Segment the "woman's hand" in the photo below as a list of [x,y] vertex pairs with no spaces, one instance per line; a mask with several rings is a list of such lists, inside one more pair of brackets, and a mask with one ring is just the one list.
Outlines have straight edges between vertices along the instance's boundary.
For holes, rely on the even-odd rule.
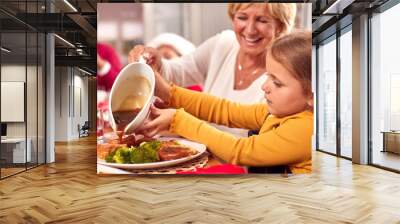
[[161,57],[157,50],[153,48],[149,47],[146,47],[142,45],[136,45],[129,53],[128,58],[128,62],[130,63],[134,62],[138,62],[141,56],[146,60],[146,63],[150,65],[153,69],[153,70],[159,72],[157,73],[161,73]]
[[168,131],[172,122],[174,116],[176,112],[176,109],[159,109],[152,105],[151,108],[151,112],[150,117],[153,117],[154,119],[145,123],[138,131],[140,133],[148,137],[152,137],[157,134],[163,131]]

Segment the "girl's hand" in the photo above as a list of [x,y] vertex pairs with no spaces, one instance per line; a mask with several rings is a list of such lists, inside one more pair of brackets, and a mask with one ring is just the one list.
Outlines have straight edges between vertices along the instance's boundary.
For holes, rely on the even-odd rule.
[[153,48],[149,47],[146,47],[142,45],[136,45],[129,53],[128,58],[128,62],[130,63],[139,61],[140,57],[143,57],[146,61],[147,64],[151,66],[153,70],[159,73],[161,73],[161,57],[157,50]]
[[168,109],[168,105],[160,98],[159,97],[155,97],[153,104],[156,108],[163,109]]
[[167,106],[169,104],[171,87],[169,83],[157,72],[155,70],[155,96],[159,97]]
[[151,112],[150,117],[154,118],[153,120],[146,122],[145,123],[138,131],[140,133],[146,136],[147,137],[152,137],[157,134],[163,131],[168,131],[172,122],[174,116],[176,112],[176,109],[159,109],[152,105],[151,108]]

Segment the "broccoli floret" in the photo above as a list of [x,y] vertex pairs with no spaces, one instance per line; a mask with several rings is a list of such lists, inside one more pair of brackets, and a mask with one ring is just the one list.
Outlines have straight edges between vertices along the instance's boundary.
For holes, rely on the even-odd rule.
[[144,150],[144,158],[145,162],[152,162],[159,161],[158,155],[158,151],[161,145],[161,142],[159,141],[153,141],[144,144],[139,147],[140,148]]
[[138,148],[133,148],[132,152],[131,150],[130,161],[132,163],[143,163],[144,154],[143,150],[142,150]]
[[143,143],[138,147],[148,150],[153,150],[158,151],[161,145],[161,142],[159,141],[153,141],[149,142],[145,142]]
[[157,141],[158,142],[147,142],[142,144],[131,152],[131,156],[130,161],[132,163],[146,163],[159,161],[157,150],[160,148],[161,142]]
[[115,161],[114,162],[113,157],[115,154],[116,150],[115,150],[111,152],[105,157],[105,161],[109,163],[114,163]]
[[144,162],[154,162],[159,160],[158,158],[158,154],[156,150],[152,149],[144,149]]
[[117,163],[129,163],[130,161],[131,152],[132,150],[130,148],[126,147],[121,147],[117,149],[114,156],[113,155],[113,160]]

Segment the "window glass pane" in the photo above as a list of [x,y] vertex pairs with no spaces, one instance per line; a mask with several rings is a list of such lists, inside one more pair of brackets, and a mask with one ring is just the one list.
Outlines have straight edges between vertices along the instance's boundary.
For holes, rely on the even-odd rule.
[[30,156],[28,164],[28,168],[33,167],[37,165],[37,118],[37,97],[37,74],[38,70],[37,65],[38,60],[37,53],[37,44],[38,46],[37,40],[38,40],[36,31],[27,33],[28,42],[28,51],[27,74],[27,78],[26,82],[27,90],[26,100],[27,106],[27,139],[31,153],[28,155]]
[[371,57],[372,61],[372,71],[371,86],[372,90],[371,109],[372,123],[371,127],[372,137],[372,163],[398,170],[400,170],[400,107],[399,103],[400,89],[400,67],[399,58],[400,46],[398,41],[400,38],[400,34],[397,29],[393,29],[393,27],[398,27],[398,21],[400,21],[400,3],[392,8],[380,14],[375,14],[371,20],[372,30],[372,53]]
[[[317,70],[316,72],[317,66],[316,60],[317,56],[316,49],[317,49],[315,45],[313,45],[312,48],[312,87],[313,95],[314,99],[316,99],[316,80],[317,82],[316,76]],[[317,127],[316,129],[317,123],[316,124],[317,119],[317,115],[314,113],[314,133],[312,139],[312,150],[316,150],[316,133]],[[314,104],[313,106],[315,112],[316,104],[317,106],[317,101],[318,100],[314,100]]]
[[[1,173],[0,177],[4,178],[8,176],[35,166],[45,161],[45,150],[44,145],[45,135],[45,115],[44,111],[45,87],[44,83],[45,45],[45,37],[43,33],[39,33],[32,26],[28,26],[22,21],[26,19],[30,20],[37,19],[36,14],[44,11],[45,0],[41,1],[0,1],[0,7],[11,13],[11,14],[0,12],[1,23],[0,24],[0,44],[2,48],[0,64],[1,68],[1,108],[2,138],[0,148],[0,163]],[[38,21],[30,21],[34,23]]]
[[336,153],[336,38],[333,38],[333,40],[319,46],[318,51],[318,102],[317,100],[318,108],[318,149],[332,153]]
[[340,115],[341,125],[340,123],[341,131],[341,148],[341,155],[351,158],[352,156],[352,32],[351,30],[341,35],[340,40],[340,98]]
[[30,144],[26,142],[25,100],[26,82],[26,32],[1,32],[1,48],[7,50],[1,50],[1,107],[1,122],[3,127],[0,151],[1,149],[1,178],[26,170],[25,163],[30,161]]

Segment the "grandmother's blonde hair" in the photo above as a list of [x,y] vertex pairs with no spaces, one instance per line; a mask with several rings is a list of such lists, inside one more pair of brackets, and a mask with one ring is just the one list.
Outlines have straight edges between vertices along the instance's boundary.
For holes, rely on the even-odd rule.
[[279,22],[281,28],[280,32],[276,34],[278,37],[282,35],[290,32],[294,26],[295,19],[296,15],[296,3],[229,3],[228,8],[228,14],[233,21],[236,12],[240,9],[245,9],[251,6],[251,5],[255,5],[259,7],[263,7],[267,8],[268,12],[272,18]]

